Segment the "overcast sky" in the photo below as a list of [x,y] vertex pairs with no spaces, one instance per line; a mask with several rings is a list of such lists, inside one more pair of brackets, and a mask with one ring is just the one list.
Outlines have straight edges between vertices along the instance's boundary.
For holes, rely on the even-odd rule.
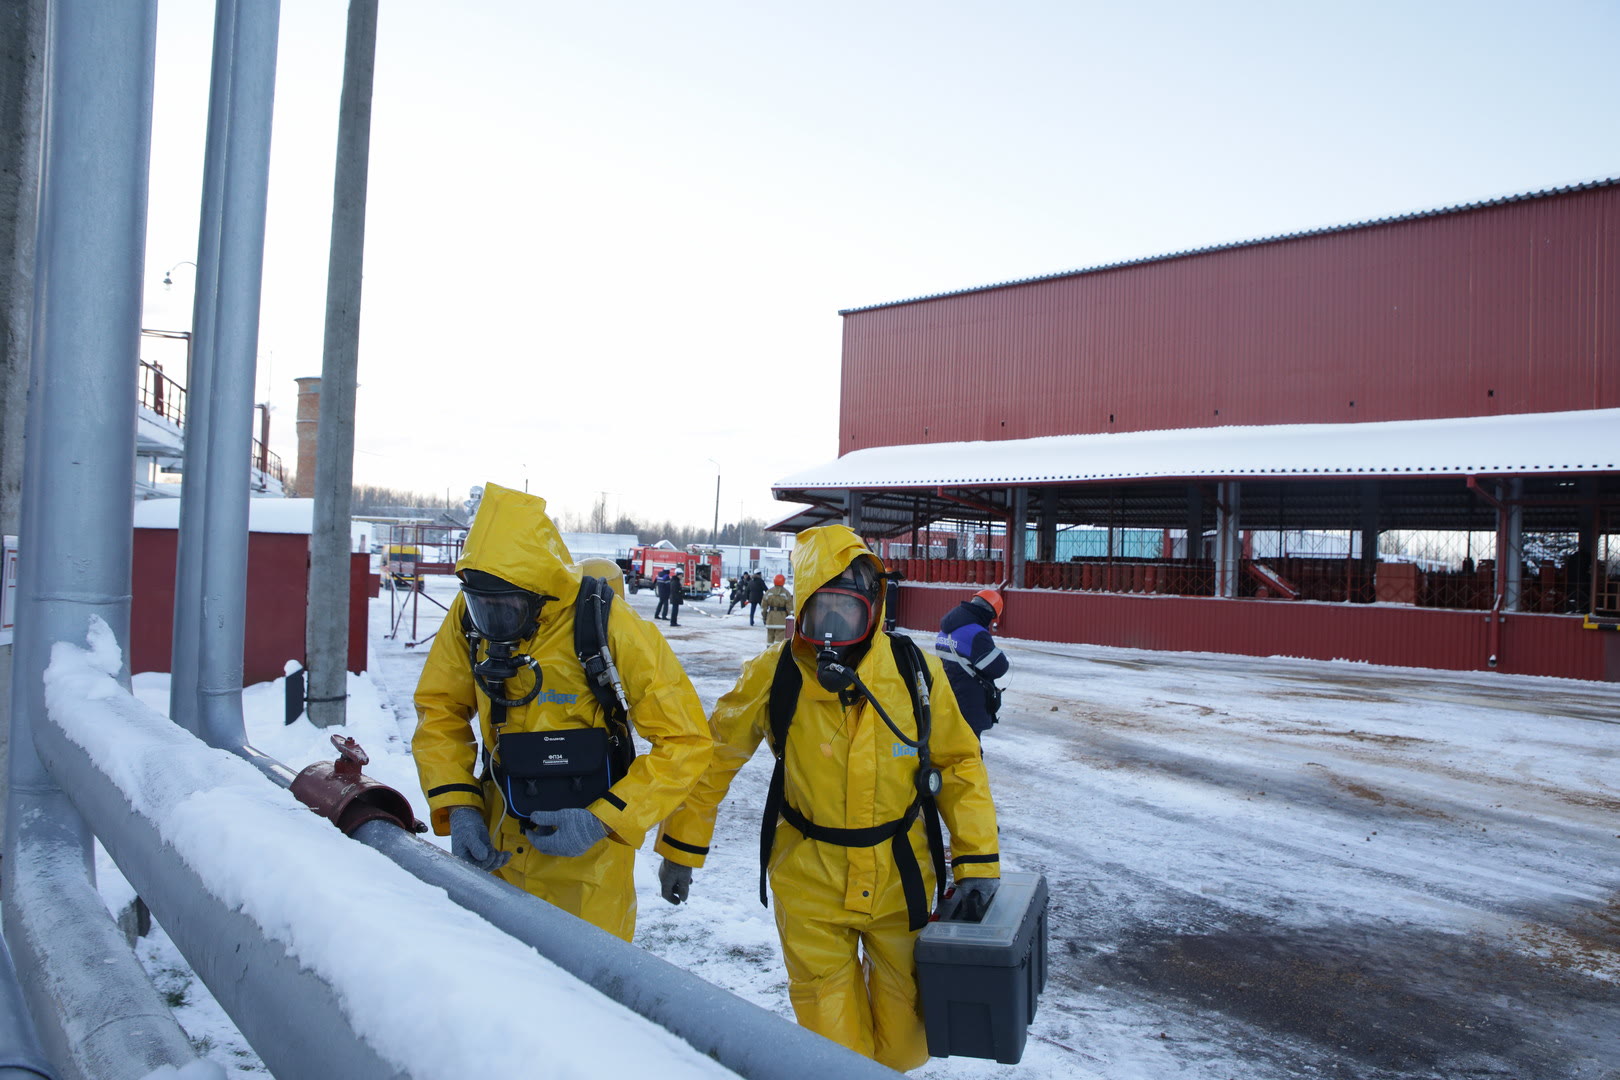
[[[770,483],[836,455],[841,309],[1123,259],[1527,191],[1620,172],[1620,4],[1602,2],[1288,4],[818,1],[814,3],[382,0],[374,103],[355,480],[455,495],[488,480],[545,494],[556,511],[586,511],[599,491],[616,511],[707,525],[721,473],[720,518],[782,516]],[[275,406],[271,447],[293,464],[295,377],[320,374],[332,174],[346,7],[340,0],[283,0],[258,392]],[[204,0],[160,0],[146,326],[182,330],[190,323],[192,267],[163,271],[195,255],[213,9]]]

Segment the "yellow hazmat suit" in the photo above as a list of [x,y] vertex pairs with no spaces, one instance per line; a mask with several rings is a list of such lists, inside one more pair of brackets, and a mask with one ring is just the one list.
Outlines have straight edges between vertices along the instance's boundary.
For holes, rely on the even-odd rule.
[[[474,678],[462,621],[466,600],[458,594],[436,637],[414,696],[419,719],[412,746],[436,834],[449,834],[449,810],[462,805],[482,808],[496,848],[513,854],[498,876],[628,941],[634,934],[636,908],[633,881],[633,853],[652,826],[669,814],[708,764],[712,743],[700,700],[662,635],[625,604],[612,605],[607,637],[622,678],[634,727],[651,745],[605,795],[587,808],[608,827],[607,840],[574,858],[552,857],[532,849],[492,782],[475,776],[478,752],[471,720],[477,713],[479,743],[490,746],[490,701]],[[456,570],[482,570],[529,591],[558,598],[542,607],[537,632],[517,650],[536,659],[543,674],[542,692],[529,705],[508,709],[503,733],[605,726],[603,711],[589,689],[574,647],[574,607],[581,580],[540,498],[489,484]],[[507,696],[521,699],[533,685],[527,669],[508,684]]]
[[[913,1069],[929,1058],[919,1009],[913,951],[917,932],[909,929],[908,907],[890,844],[854,848],[808,839],[783,819],[777,826],[768,868],[793,1005],[799,1024],[896,1069]],[[918,758],[886,726],[864,698],[846,708],[816,681],[815,648],[796,636],[749,661],[734,689],[720,699],[711,720],[716,742],[710,767],[661,830],[656,850],[672,862],[700,868],[707,854],[717,809],[737,771],[769,735],[769,695],[782,648],[791,648],[802,679],[786,746],[785,801],[816,826],[852,829],[871,828],[902,817],[913,802]],[[960,878],[999,876],[995,811],[977,740],[958,709],[938,660],[930,653],[924,657],[933,678],[931,759],[944,776],[937,804],[950,834],[954,873]],[[800,533],[792,557],[800,613],[811,595],[869,549],[845,526],[825,526]],[[901,730],[916,735],[911,697],[898,671],[887,635],[877,632],[856,671]],[[923,821],[913,822],[908,834],[931,900],[934,878]]]

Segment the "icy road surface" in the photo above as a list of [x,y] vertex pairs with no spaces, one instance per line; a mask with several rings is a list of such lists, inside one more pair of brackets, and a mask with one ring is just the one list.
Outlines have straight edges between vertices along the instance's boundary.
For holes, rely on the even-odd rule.
[[[1051,887],[1051,972],[1022,1065],[935,1058],[916,1077],[1137,1078],[1620,1078],[1620,686],[1315,662],[1147,652],[1002,640],[1013,662],[1001,721],[984,747],[1000,815],[1004,868],[1044,872]],[[770,761],[763,749],[738,776],[688,905],[671,908],[656,895],[656,856],[639,854],[640,945],[782,1015],[791,1017],[772,915],[757,903],[757,827]],[[373,756],[368,772],[398,786],[425,812],[406,749],[415,718],[409,701],[428,646],[413,647],[409,612],[391,639],[388,593],[372,602],[372,673],[351,683],[350,728]],[[732,685],[742,661],[764,646],[764,630],[716,600],[682,606],[680,627],[664,629],[708,707]],[[252,1055],[159,932],[141,948],[194,1038],[239,1076],[256,1075]],[[282,728],[280,684],[246,692],[250,739],[295,767],[326,754],[326,737],[303,722]],[[431,635],[442,612],[422,601],[414,637]],[[448,603],[454,582],[432,578],[429,593]],[[656,600],[644,591],[628,601],[649,618]],[[164,698],[156,681],[143,696]]]

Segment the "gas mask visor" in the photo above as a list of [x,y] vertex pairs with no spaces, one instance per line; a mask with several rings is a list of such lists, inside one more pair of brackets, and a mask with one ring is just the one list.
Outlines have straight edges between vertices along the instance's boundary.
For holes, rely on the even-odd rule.
[[487,573],[468,569],[463,575],[462,590],[470,620],[480,637],[488,641],[517,643],[532,635],[535,630],[542,600],[535,594]]
[[875,611],[879,588],[879,573],[872,560],[862,556],[836,577],[812,593],[802,606],[796,633],[820,646],[845,647],[864,641],[870,634],[875,623]]

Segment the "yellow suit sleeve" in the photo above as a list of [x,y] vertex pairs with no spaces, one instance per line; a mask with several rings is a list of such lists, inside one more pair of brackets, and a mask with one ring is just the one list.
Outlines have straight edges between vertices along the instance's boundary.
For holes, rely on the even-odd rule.
[[703,866],[712,839],[717,811],[739,769],[748,762],[765,738],[770,690],[783,644],[774,645],[746,664],[734,688],[719,700],[709,723],[714,739],[713,755],[706,770],[677,809],[665,820],[655,847],[657,853],[679,864],[695,867]]
[[923,654],[932,676],[931,704],[932,724],[930,754],[934,765],[942,771],[942,787],[936,802],[950,835],[952,874],[955,879],[1000,876],[996,813],[978,739],[962,715],[940,662],[934,655]]
[[630,707],[629,714],[637,732],[652,745],[649,752],[637,756],[625,776],[589,808],[608,827],[611,837],[632,847],[640,847],[648,830],[674,810],[709,763],[713,743],[699,697],[663,635],[629,609],[615,603],[609,620],[609,640]]
[[483,792],[475,777],[477,742],[471,723],[478,704],[466,643],[461,631],[465,600],[458,594],[436,635],[414,695],[418,721],[412,740],[412,751],[430,810],[431,825],[437,835],[448,835],[450,808],[469,805],[484,810]]

